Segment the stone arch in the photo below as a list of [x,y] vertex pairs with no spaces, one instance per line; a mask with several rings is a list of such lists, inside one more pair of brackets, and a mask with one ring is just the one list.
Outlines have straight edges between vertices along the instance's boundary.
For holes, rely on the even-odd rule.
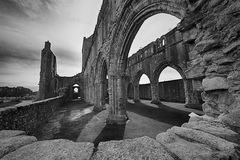
[[193,94],[193,89],[192,80],[187,79],[184,69],[180,66],[179,65],[168,62],[165,62],[161,63],[155,68],[153,72],[152,93],[152,97],[155,97],[152,99],[152,103],[158,103],[160,102],[159,97],[159,91],[158,80],[161,73],[166,67],[170,67],[176,70],[181,76],[183,80],[184,89],[185,97],[185,105],[187,106],[191,105],[196,101],[195,98],[196,98]]
[[[71,89],[72,99],[78,99],[76,98],[80,97],[81,90],[81,86],[76,82],[73,82],[71,86]],[[79,90],[77,91],[79,92],[75,93],[75,89]]]
[[139,102],[140,100],[140,94],[139,89],[140,83],[139,85],[140,79],[142,76],[142,75],[146,75],[150,81],[151,84],[151,79],[149,74],[148,74],[143,70],[139,70],[133,77],[132,83],[133,85],[133,91],[134,89],[133,94],[134,92],[133,96],[134,95],[133,97],[135,98],[133,98],[135,102]]
[[100,53],[98,56],[97,60],[96,69],[97,67],[96,78],[96,87],[95,85],[96,93],[95,91],[96,97],[95,110],[103,110],[105,108],[105,104],[107,104],[109,103],[108,83],[108,78],[105,76],[108,76],[109,66],[109,65],[105,57]]
[[161,73],[166,67],[170,67],[174,69],[181,75],[182,79],[186,79],[186,76],[183,69],[178,65],[168,62],[163,62],[161,63],[154,69],[153,74],[152,80],[155,82],[159,80],[158,79]]
[[103,63],[106,63],[107,71],[109,71],[109,62],[106,57],[104,57],[102,53],[99,53],[98,56],[96,66],[96,72],[97,80],[100,80],[101,74],[103,73],[101,73],[103,65],[105,64]]
[[124,123],[127,118],[126,113],[126,93],[124,88],[124,84],[126,75],[125,71],[127,67],[127,63],[128,53],[130,49],[132,42],[141,26],[146,19],[156,14],[161,13],[165,13],[170,14],[181,19],[185,14],[185,2],[180,0],[176,1],[167,0],[167,1],[160,0],[144,1],[137,1],[133,0],[128,2],[124,8],[117,22],[117,27],[115,32],[113,35],[113,39],[110,48],[110,71],[109,71],[111,78],[111,91],[110,96],[111,94],[110,101],[112,102],[108,119],[108,122],[111,123],[117,122],[118,123]]
[[176,2],[168,1],[170,2],[165,2],[157,0],[152,0],[154,1],[142,2],[138,2],[132,1],[132,3],[130,8],[126,7],[126,12],[123,11],[123,13],[120,18],[119,24],[114,37],[113,39],[112,50],[110,51],[111,55],[111,61],[114,57],[115,61],[117,58],[117,66],[118,72],[124,71],[126,67],[126,62],[127,56],[133,40],[144,21],[150,17],[159,13],[165,13],[170,14],[176,17],[181,19],[184,17],[185,13],[185,4],[180,2],[181,1]]
[[100,91],[101,105],[104,105],[109,103],[109,99],[108,86],[108,68],[106,60],[103,60],[102,64],[100,70],[101,68],[101,72],[100,77],[101,78],[100,83],[100,89],[101,87]]
[[129,84],[128,82],[127,93],[127,98],[132,99],[134,99],[134,87],[132,82],[130,82]]
[[148,73],[143,70],[140,70],[137,72],[136,73],[133,77],[133,82],[134,84],[137,83],[139,84],[140,79],[143,74],[145,74],[149,79],[151,83],[151,77]]

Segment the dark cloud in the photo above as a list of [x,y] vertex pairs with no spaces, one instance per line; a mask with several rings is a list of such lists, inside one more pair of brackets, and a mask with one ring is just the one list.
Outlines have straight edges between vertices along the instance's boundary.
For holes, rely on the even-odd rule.
[[68,49],[62,48],[57,48],[53,50],[53,51],[57,58],[57,60],[61,61],[66,64],[75,65],[77,63],[81,62],[80,56],[81,52],[79,50],[79,53],[77,53]]
[[57,3],[57,1],[55,0],[1,0],[0,3],[0,13],[7,16],[12,16],[17,17],[28,18],[37,19],[45,15],[48,15],[52,10]]
[[[1,42],[0,47],[0,67],[2,67],[6,64],[11,62],[12,63],[19,63],[29,65],[33,63],[33,62],[40,61],[40,57],[40,53],[38,53],[34,50],[23,48],[17,48],[13,46],[6,44],[2,44]],[[37,56],[38,54],[39,56]]]
[[14,2],[16,1],[8,0],[1,0],[0,3],[0,13],[2,14],[16,16],[24,17],[27,16],[24,11],[23,11],[21,7],[19,7],[18,3]]

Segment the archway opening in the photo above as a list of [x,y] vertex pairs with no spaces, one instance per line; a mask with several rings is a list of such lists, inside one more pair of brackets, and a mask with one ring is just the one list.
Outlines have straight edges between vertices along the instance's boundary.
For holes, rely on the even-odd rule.
[[152,96],[151,95],[151,90],[150,81],[147,75],[145,74],[143,74],[140,79],[139,82],[139,99],[146,100],[151,100]]
[[[146,1],[146,6],[141,6],[132,12],[124,14],[122,17],[126,18],[126,20],[122,19],[122,22],[120,26],[117,30],[113,40],[112,48],[111,49],[112,53],[110,58],[111,62],[111,73],[121,74],[117,76],[117,80],[113,79],[111,81],[111,87],[113,87],[111,100],[113,106],[111,109],[113,118],[111,116],[110,120],[116,121],[119,123],[126,119],[126,108],[125,101],[127,96],[125,94],[125,81],[126,83],[125,75],[136,75],[134,71],[141,70],[146,72],[149,77],[152,83],[152,74],[153,70],[157,64],[155,63],[161,63],[160,59],[155,59],[154,64],[152,64],[150,60],[146,63],[143,62],[144,60],[155,56],[153,55],[162,53],[163,59],[171,58],[171,56],[167,57],[165,55],[167,48],[171,47],[171,45],[176,45],[177,40],[175,34],[177,29],[176,27],[179,20],[172,16],[172,18],[177,20],[176,24],[165,30],[165,33],[161,33],[152,40],[149,41],[153,43],[146,42],[143,46],[139,47],[133,52],[131,47],[132,47],[136,40],[140,31],[144,26],[144,24],[152,18],[159,15],[158,13],[169,13],[177,17],[182,18],[181,13],[176,10],[176,12],[165,10],[163,3],[157,3],[149,5]],[[127,109],[142,114],[143,118],[150,117],[162,121],[160,117],[165,115],[156,106],[153,106],[147,102],[146,104],[140,103],[136,103],[134,104],[130,102],[131,104],[127,105]],[[159,23],[150,24],[151,27],[157,27],[166,25],[171,20],[167,19],[164,23],[161,19],[153,21]],[[134,90],[134,95],[138,95],[135,91],[138,91],[139,87],[139,83],[138,83],[133,79]],[[146,36],[140,36],[140,40],[146,39]],[[186,121],[177,120],[173,119],[177,123]],[[168,112],[169,118],[172,117],[172,113]],[[149,86],[150,94],[152,91],[152,86]],[[156,39],[157,39],[164,41],[159,43]],[[149,26],[147,30],[151,31],[152,30]],[[140,98],[141,94],[139,97],[135,96],[133,98]],[[137,53],[132,56],[130,55],[133,53]],[[157,35],[157,33],[155,31],[154,35]],[[171,27],[173,30],[169,31]],[[172,122],[171,125],[175,125]],[[188,119],[187,115],[185,118]],[[168,32],[165,36],[164,34]],[[160,52],[155,52],[156,50]],[[158,50],[158,46],[160,49]],[[114,119],[116,117],[117,120]]]
[[72,99],[77,99],[81,98],[80,95],[80,86],[78,84],[74,84],[72,87]]
[[128,86],[127,91],[127,95],[128,99],[134,99],[134,88],[132,83],[129,83]]
[[[128,57],[129,57],[136,53],[152,42],[155,41],[167,33],[175,27],[177,26],[177,25],[180,21],[179,19],[171,15],[163,13],[161,13],[152,16],[145,20],[142,25],[138,32],[136,34],[135,38],[134,38],[129,51]],[[161,45],[164,46],[166,43],[165,39],[162,39],[161,41]]]
[[158,82],[159,92],[159,99],[162,101],[166,102],[170,102],[185,103],[185,95],[184,82],[182,77],[180,73],[175,69],[171,67],[167,66],[161,72],[159,76]]
[[101,92],[102,96],[102,102],[103,106],[105,104],[109,104],[109,100],[108,85],[108,71],[106,61],[104,61],[102,67],[101,77],[102,93]]

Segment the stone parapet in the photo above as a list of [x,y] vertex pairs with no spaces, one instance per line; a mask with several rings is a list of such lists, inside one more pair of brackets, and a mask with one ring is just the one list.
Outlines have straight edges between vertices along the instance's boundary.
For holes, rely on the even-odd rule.
[[22,105],[12,106],[0,109],[0,130],[23,130],[29,134],[34,134],[34,133],[41,124],[47,121],[50,116],[54,114],[54,113],[63,103],[63,98],[64,97],[60,96],[58,97],[52,98],[39,101],[29,104],[21,106]]

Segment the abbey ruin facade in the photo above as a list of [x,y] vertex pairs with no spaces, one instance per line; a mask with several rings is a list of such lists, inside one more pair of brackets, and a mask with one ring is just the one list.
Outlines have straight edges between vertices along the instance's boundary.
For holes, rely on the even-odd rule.
[[[51,51],[47,42],[42,54],[42,59],[40,85],[40,99],[43,99],[56,96],[63,87],[68,88],[68,93],[72,92],[72,85],[79,84],[81,92],[81,96],[87,102],[94,104],[95,108],[100,110],[104,109],[106,89],[109,95],[109,110],[108,123],[125,123],[127,117],[126,112],[127,89],[130,82],[134,87],[134,99],[139,99],[139,79],[144,72],[149,78],[151,83],[152,103],[159,103],[158,89],[158,85],[157,81],[160,73],[166,66],[170,66],[177,70],[181,75],[184,81],[185,99],[186,105],[190,105],[199,104],[199,99],[196,95],[201,91],[201,96],[204,103],[202,106],[205,114],[215,118],[221,117],[228,123],[232,124],[235,120],[231,120],[237,112],[239,113],[240,100],[239,95],[239,77],[240,73],[239,68],[240,61],[239,60],[239,34],[240,30],[239,23],[239,2],[234,0],[213,0],[209,1],[203,0],[155,0],[147,1],[125,0],[104,0],[98,18],[96,27],[93,34],[89,37],[84,39],[82,51],[82,72],[75,76],[71,77],[61,77],[56,74],[56,59],[54,55]],[[158,13],[166,13],[181,19],[181,22],[171,31],[150,44],[133,56],[128,59],[128,53],[133,40],[139,29],[146,19]]]

